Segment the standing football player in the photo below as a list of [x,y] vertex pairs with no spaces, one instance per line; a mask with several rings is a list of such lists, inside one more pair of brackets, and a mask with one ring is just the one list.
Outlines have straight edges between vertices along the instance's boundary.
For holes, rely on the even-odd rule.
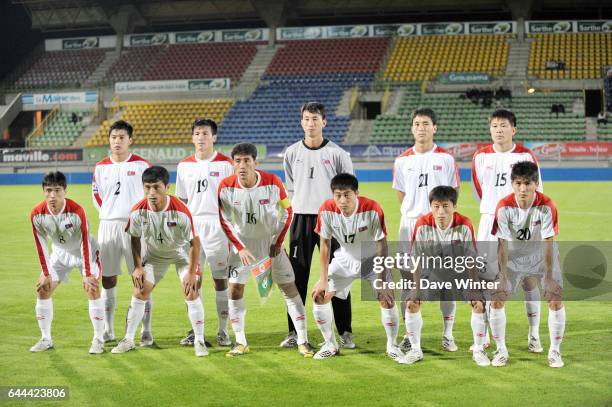
[[251,143],[240,143],[233,148],[231,155],[234,165],[235,174],[223,180],[218,189],[219,214],[222,227],[232,245],[229,261],[229,281],[230,289],[229,314],[236,341],[234,347],[225,355],[231,357],[243,355],[250,352],[245,333],[245,323],[246,307],[244,300],[244,288],[249,278],[249,265],[260,262],[268,257],[272,259],[271,270],[273,280],[282,292],[290,315],[296,329],[298,349],[299,353],[305,357],[312,357],[314,352],[308,342],[305,310],[304,305],[294,282],[294,274],[283,244],[284,238],[291,222],[292,211],[290,202],[282,182],[276,175],[255,169],[257,164],[257,148]]
[[[122,272],[122,259],[125,259],[128,271],[131,275],[134,268],[129,237],[125,230],[132,206],[142,199],[144,195],[141,178],[144,171],[151,166],[149,162],[136,154],[130,153],[129,148],[133,142],[133,127],[128,123],[121,120],[112,124],[109,131],[110,156],[97,163],[94,169],[92,185],[92,194],[94,206],[98,211],[100,220],[98,234],[103,272],[102,279],[102,297],[104,301],[105,315],[105,327],[104,338],[106,342],[115,340],[114,320],[116,300],[116,292],[117,278]],[[152,306],[151,298],[147,303],[140,346],[151,346],[153,342],[151,326]]]
[[[303,105],[301,109],[301,125],[304,132],[304,138],[287,148],[284,158],[284,167],[287,190],[291,196],[294,213],[290,231],[290,250],[289,257],[295,273],[295,283],[305,305],[307,295],[311,263],[315,247],[320,245],[320,237],[313,231],[316,225],[318,209],[323,202],[332,197],[329,187],[332,178],[339,173],[353,173],[353,166],[349,155],[336,144],[323,136],[323,130],[327,124],[325,108],[321,103],[310,102]],[[334,318],[342,346],[346,348],[354,348],[351,323],[351,302],[350,293],[346,299],[332,297],[332,306],[334,313]],[[293,347],[297,346],[295,329],[289,315],[288,317],[289,333],[279,346],[286,347]],[[332,256],[339,244],[332,238]]]
[[[217,343],[222,346],[231,346],[231,341],[227,333],[228,309],[227,263],[229,253],[229,243],[226,236],[221,227],[219,219],[217,192],[220,181],[233,174],[233,166],[230,158],[214,149],[214,144],[217,139],[217,125],[212,119],[197,119],[192,126],[192,139],[195,149],[195,153],[184,159],[177,165],[176,196],[187,204],[193,217],[196,234],[203,237],[201,244],[200,265],[202,269],[207,259],[210,267],[215,289],[216,299],[216,306],[219,324],[217,338]],[[181,341],[181,345],[192,345],[194,340],[193,330]],[[202,289],[198,287],[203,303]]]
[[[104,309],[99,290],[99,281],[102,272],[97,244],[89,233],[87,220],[83,208],[74,201],[65,197],[67,185],[65,175],[59,171],[49,173],[43,178],[42,187],[45,199],[31,211],[31,219],[33,235],[42,271],[36,285],[37,300],[36,305],[36,316],[42,337],[29,351],[34,352],[43,352],[53,347],[51,332],[53,313],[52,295],[61,282],[67,282],[70,271],[75,268],[81,269],[83,288],[89,300],[89,314],[94,330],[94,336],[89,351],[90,355],[104,353]],[[47,238],[52,242],[50,255],[47,246]]]

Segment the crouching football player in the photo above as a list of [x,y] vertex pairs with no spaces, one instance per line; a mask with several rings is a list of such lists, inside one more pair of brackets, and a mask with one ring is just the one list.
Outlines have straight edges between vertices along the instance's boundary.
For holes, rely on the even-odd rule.
[[[40,277],[36,285],[37,298],[36,309],[36,317],[43,337],[29,350],[33,352],[41,352],[52,348],[51,328],[53,317],[52,294],[61,282],[67,282],[70,271],[75,268],[81,268],[83,287],[89,300],[89,314],[94,330],[94,337],[88,353],[93,354],[104,353],[104,304],[100,296],[99,281],[101,274],[98,245],[89,233],[87,220],[83,208],[74,201],[66,198],[66,176],[60,172],[50,172],[43,179],[42,186],[45,199],[31,211],[31,220],[35,243],[42,270]],[[47,239],[51,240],[51,255],[48,251]]]
[[[169,182],[169,173],[164,167],[154,166],[145,170],[142,175],[145,197],[133,207],[128,221],[127,230],[131,237],[132,254],[135,267],[132,277],[134,289],[127,317],[127,324],[125,336],[112,351],[112,353],[123,353],[135,349],[134,339],[138,326],[143,319],[146,303],[155,287],[163,278],[170,265],[174,264],[178,275],[181,280],[189,317],[195,336],[194,348],[196,357],[208,356],[208,351],[204,341],[204,309],[198,293],[197,282],[200,273],[198,268],[200,248],[199,239],[195,233],[191,214],[185,204],[177,198],[168,194]],[[145,243],[144,251],[141,246],[141,242]]]
[[537,277],[541,279],[545,297],[548,301],[549,307],[548,323],[550,340],[548,359],[549,366],[555,368],[563,367],[564,363],[561,356],[560,348],[565,328],[565,310],[562,300],[562,279],[557,250],[553,241],[554,236],[558,234],[558,222],[556,204],[547,196],[537,191],[539,180],[537,165],[529,161],[517,162],[512,168],[511,177],[513,193],[500,200],[496,209],[492,232],[498,239],[499,272],[498,277],[499,287],[493,294],[489,321],[492,335],[496,342],[497,348],[492,361],[493,366],[505,366],[509,358],[505,340],[506,317],[504,304],[508,294],[526,277]]
[[[315,232],[319,234],[321,243],[320,255],[321,275],[312,292],[314,317],[325,341],[323,347],[314,355],[315,360],[329,358],[338,354],[339,347],[333,329],[333,314],[331,304],[332,297],[346,299],[354,280],[362,278],[370,282],[377,293],[381,309],[381,320],[387,336],[386,353],[391,359],[399,363],[405,363],[405,356],[397,345],[397,337],[399,329],[399,318],[392,291],[383,288],[382,282],[387,280],[386,275],[381,279],[371,270],[362,270],[362,261],[373,256],[386,257],[388,253],[384,216],[381,206],[375,201],[358,195],[358,179],[350,174],[343,173],[335,176],[331,181],[333,198],[324,202],[319,211]],[[330,250],[332,237],[336,239],[340,246],[334,253],[334,259],[329,263]],[[375,242],[375,253],[362,252],[363,242]]]
[[[429,193],[430,212],[417,220],[412,239],[413,245],[412,256],[418,256],[425,254],[442,258],[462,256],[474,256],[476,252],[474,231],[470,219],[462,215],[456,211],[458,196],[457,192],[454,188],[447,186],[437,186]],[[420,290],[421,279],[429,281],[451,281],[457,270],[442,269],[442,271],[419,265],[412,280],[418,285],[410,294],[410,298],[407,302],[407,309],[405,319],[411,346],[411,350],[406,353],[406,361],[410,364],[423,360],[423,353],[421,347],[421,334],[423,323],[421,312],[421,304],[423,299],[435,291],[430,289]],[[474,348],[473,357],[477,364],[486,366],[490,364],[485,352],[483,360],[483,343],[485,335],[484,304],[484,297],[478,296],[472,302],[472,327],[475,343],[480,345]],[[439,288],[440,301],[444,301],[445,295],[453,291]],[[470,277],[476,280],[477,274],[470,269]],[[454,343],[454,338],[446,338]],[[439,273],[445,274],[438,277]]]
[[233,246],[228,262],[230,291],[229,310],[230,319],[235,335],[236,343],[226,356],[231,357],[243,355],[250,352],[245,333],[245,323],[246,307],[244,300],[244,288],[250,274],[248,266],[264,259],[269,256],[272,260],[272,278],[283,293],[290,316],[296,329],[299,353],[306,357],[312,357],[314,352],[307,339],[306,317],[303,303],[294,281],[294,273],[289,259],[283,247],[284,238],[291,222],[292,214],[291,205],[282,182],[276,175],[255,169],[257,164],[257,149],[253,144],[241,143],[233,148],[231,155],[234,165],[235,174],[222,180],[218,190],[219,214],[222,228]]

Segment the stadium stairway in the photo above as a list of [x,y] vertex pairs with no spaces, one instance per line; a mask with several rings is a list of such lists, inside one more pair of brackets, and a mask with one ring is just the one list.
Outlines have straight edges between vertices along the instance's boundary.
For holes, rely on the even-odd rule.
[[103,61],[98,66],[94,72],[87,78],[83,85],[84,88],[89,88],[97,86],[104,78],[110,69],[121,56],[121,51],[116,49],[110,50],[112,51],[107,51]]
[[249,97],[255,90],[259,84],[261,78],[267,69],[278,49],[283,47],[284,45],[280,44],[271,47],[267,45],[257,45],[257,52],[253,59],[243,74],[237,87],[236,88],[236,94],[245,98]]
[[505,80],[516,81],[526,80],[532,40],[527,38],[523,42],[515,38],[508,39],[509,50],[505,76]]

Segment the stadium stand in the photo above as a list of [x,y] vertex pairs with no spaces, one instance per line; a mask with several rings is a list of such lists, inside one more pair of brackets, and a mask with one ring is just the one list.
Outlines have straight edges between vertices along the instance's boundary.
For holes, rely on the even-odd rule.
[[[532,41],[528,71],[530,76],[536,76],[543,79],[598,79],[603,77],[603,68],[612,64],[612,33],[555,33],[551,34],[528,34]],[[563,69],[558,65],[559,61],[564,65]]]
[[237,43],[214,43],[192,44],[181,44],[168,46],[154,65],[149,67],[142,79],[147,80],[191,79],[228,77],[233,81],[239,80],[257,52],[256,43]]
[[[227,99],[220,99],[216,100],[210,100],[158,102],[122,102],[120,108],[124,110],[120,113],[119,119],[126,120],[134,126],[134,144],[176,144],[191,143],[191,126],[195,118],[202,117],[212,118],[218,123],[222,123],[224,116],[234,101]],[[108,144],[108,132],[112,121],[106,120],[91,139],[87,142],[87,146],[102,146]]]
[[85,49],[81,50],[48,51],[44,52],[40,58],[15,82],[14,86],[21,89],[30,88],[45,88],[75,86],[80,86],[93,72],[97,67],[105,58],[105,51],[101,49]]
[[508,54],[508,46],[507,41],[511,34],[499,34],[495,35],[420,36],[406,37],[400,37],[395,40],[389,61],[383,75],[383,79],[390,81],[412,81],[435,80],[439,74],[451,72],[470,72],[487,73],[495,77],[503,75],[506,67]]
[[136,81],[143,80],[146,71],[155,64],[165,50],[167,46],[161,45],[152,46],[132,47],[124,49],[120,57],[111,67],[107,73],[104,81],[108,83],[124,81]]
[[[576,114],[571,110],[574,100],[582,97],[580,92],[537,93],[532,95],[514,96],[511,100],[505,99],[498,101],[490,108],[484,108],[457,93],[420,94],[416,86],[407,87],[397,115],[381,115],[376,119],[373,131],[369,139],[370,143],[403,143],[412,140],[410,128],[410,112],[418,107],[425,106],[431,107],[438,114],[438,129],[435,140],[448,142],[479,141],[490,141],[490,136],[487,123],[488,114],[496,107],[506,107],[512,109],[517,116],[517,139],[521,141],[558,141],[584,139],[585,121],[583,113]],[[552,105],[563,105],[565,113],[552,113]]]
[[83,119],[91,112],[85,111],[61,111],[56,114],[49,122],[45,124],[44,130],[42,134],[31,139],[30,146],[35,147],[67,147],[72,145],[82,132],[85,126]]
[[345,91],[356,86],[362,88],[370,85],[382,64],[389,40],[385,38],[359,38],[357,39],[341,39],[298,41],[285,42],[284,47],[279,50],[268,67],[262,83],[246,101],[238,101],[229,112],[220,130],[219,139],[224,143],[231,144],[246,138],[255,142],[271,145],[284,145],[301,137],[302,132],[300,124],[300,106],[307,101],[318,101],[326,105],[328,125],[325,130],[326,137],[336,142],[340,142],[346,133],[350,120],[349,116],[336,116],[335,112]]

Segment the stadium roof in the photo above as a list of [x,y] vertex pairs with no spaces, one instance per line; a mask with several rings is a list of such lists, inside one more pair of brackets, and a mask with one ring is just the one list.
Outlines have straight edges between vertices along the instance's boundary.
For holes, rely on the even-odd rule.
[[612,3],[604,0],[544,0],[540,1],[528,0],[428,0],[426,9],[422,0],[12,0],[12,4],[23,5],[31,17],[33,29],[44,31],[62,31],[104,29],[125,33],[185,28],[202,28],[303,26],[323,24],[440,21],[467,21],[517,19],[599,19],[612,18]]

